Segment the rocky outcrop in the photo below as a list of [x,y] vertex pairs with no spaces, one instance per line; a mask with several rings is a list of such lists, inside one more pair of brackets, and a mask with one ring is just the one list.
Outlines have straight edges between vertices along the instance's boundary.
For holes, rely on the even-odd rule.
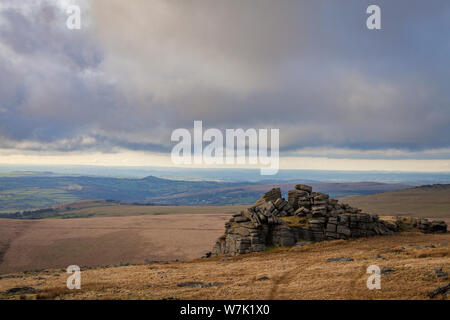
[[283,199],[280,188],[275,188],[266,193],[252,206],[238,214],[234,215],[225,225],[225,233],[217,241],[212,251],[212,255],[228,254],[233,255],[254,252],[265,251],[268,246],[291,246],[300,241],[317,241],[366,237],[377,235],[391,235],[395,232],[404,230],[406,226],[425,233],[446,232],[448,226],[442,221],[435,221],[431,222],[425,219],[413,218],[408,221],[399,219],[393,223],[379,219],[377,215],[364,213],[359,209],[340,203],[335,199],[330,199],[328,195],[320,192],[313,192],[311,187],[303,184],[297,184],[294,190],[288,191],[288,200]]

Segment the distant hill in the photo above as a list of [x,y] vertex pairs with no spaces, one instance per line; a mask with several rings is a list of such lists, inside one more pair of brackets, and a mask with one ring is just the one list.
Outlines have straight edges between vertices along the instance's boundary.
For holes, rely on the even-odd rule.
[[235,186],[226,186],[195,191],[183,192],[170,195],[163,194],[147,198],[150,202],[175,205],[192,204],[212,204],[216,205],[233,204],[250,204],[255,202],[262,194],[275,187],[280,187],[285,198],[287,199],[287,191],[293,189],[296,183],[306,183],[311,186],[317,191],[327,193],[333,198],[337,198],[352,195],[363,195],[388,191],[404,189],[410,187],[402,184],[391,184],[372,182],[357,182],[341,183],[313,182],[298,181],[287,183],[265,183]]
[[149,202],[148,198],[163,195],[169,195],[186,192],[193,192],[221,187],[242,185],[242,183],[221,183],[210,181],[183,181],[163,179],[151,176],[142,179],[89,176],[63,176],[48,174],[28,174],[21,176],[16,174],[0,176],[0,212],[10,212],[39,209],[81,200],[96,199],[108,199],[129,202]]
[[[152,176],[141,178],[125,178],[94,176],[59,175],[48,172],[26,172],[22,175],[17,172],[9,174],[0,175],[0,213],[12,213],[52,207],[57,205],[85,200],[100,199],[132,203],[144,204],[148,203],[166,205],[229,205],[254,203],[262,194],[272,187],[281,187],[284,192],[292,188],[295,183],[299,183],[307,181],[284,182],[229,182],[207,181],[188,181],[164,179]],[[352,195],[362,195],[402,189],[409,187],[401,184],[391,184],[372,182],[331,183],[319,182],[307,182],[319,191],[328,193],[333,197],[342,197]]]
[[377,213],[383,215],[410,215],[426,217],[450,217],[450,184],[439,184],[435,185],[429,185],[395,191],[359,196],[352,196],[346,197],[340,200],[362,209],[368,212]]

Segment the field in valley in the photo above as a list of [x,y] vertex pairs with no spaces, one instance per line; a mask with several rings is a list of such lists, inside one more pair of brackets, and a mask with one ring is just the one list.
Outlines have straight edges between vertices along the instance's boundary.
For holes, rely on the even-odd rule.
[[[450,234],[428,235],[413,233],[402,233],[394,236],[376,237],[365,239],[328,241],[300,247],[276,249],[262,253],[226,258],[221,257],[165,264],[160,263],[82,270],[82,278],[81,290],[70,290],[66,288],[67,275],[64,270],[56,269],[35,273],[17,273],[0,279],[0,299],[429,299],[428,292],[448,283],[448,279],[437,276],[435,270],[442,268],[443,272],[449,272],[450,263],[449,250]],[[391,271],[381,274],[381,290],[369,290],[365,285],[369,276],[366,272],[369,265],[390,268]],[[350,257],[354,261],[329,262],[328,258]],[[442,299],[439,295],[434,299]]]

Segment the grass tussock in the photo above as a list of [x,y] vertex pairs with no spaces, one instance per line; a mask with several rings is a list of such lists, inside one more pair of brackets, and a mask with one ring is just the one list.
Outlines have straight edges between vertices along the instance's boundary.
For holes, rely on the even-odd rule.
[[296,216],[289,216],[285,217],[281,217],[280,219],[285,222],[286,222],[286,224],[292,227],[308,227],[309,225],[309,220],[311,220],[311,218],[300,217]]
[[438,257],[445,257],[449,256],[449,249],[445,248],[435,248],[437,249],[419,250],[416,252],[415,252],[414,256],[418,258]]
[[50,300],[70,293],[71,289],[70,291],[67,287],[54,287],[52,288],[48,288],[43,291],[36,296],[36,299],[41,300]]
[[44,289],[44,291],[36,295],[36,299],[41,300],[49,300],[59,298],[63,298],[64,296],[83,293],[86,294],[90,292],[102,292],[107,290],[113,287],[113,283],[99,283],[93,282],[95,283],[90,283],[82,284],[81,289],[77,290],[71,290],[66,287],[52,287]]

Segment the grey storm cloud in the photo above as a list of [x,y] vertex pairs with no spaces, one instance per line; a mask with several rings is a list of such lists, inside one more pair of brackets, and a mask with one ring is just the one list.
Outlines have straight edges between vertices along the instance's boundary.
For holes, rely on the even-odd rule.
[[[107,151],[115,147],[159,151],[170,151],[170,133],[177,128],[192,128],[194,120],[203,120],[204,127],[227,128],[280,128],[281,149],[288,151],[310,147],[348,148],[362,150],[397,149],[417,151],[450,147],[450,70],[447,65],[450,54],[450,3],[446,0],[416,1],[364,1],[232,0],[226,1],[186,0],[143,1],[95,0],[81,10],[88,13],[89,24],[76,32],[65,28],[66,14],[50,1],[36,1],[28,14],[16,9],[0,9],[0,143],[0,147],[46,148],[64,150],[92,148]],[[382,14],[382,30],[372,32],[365,27],[368,4],[379,4]]]

